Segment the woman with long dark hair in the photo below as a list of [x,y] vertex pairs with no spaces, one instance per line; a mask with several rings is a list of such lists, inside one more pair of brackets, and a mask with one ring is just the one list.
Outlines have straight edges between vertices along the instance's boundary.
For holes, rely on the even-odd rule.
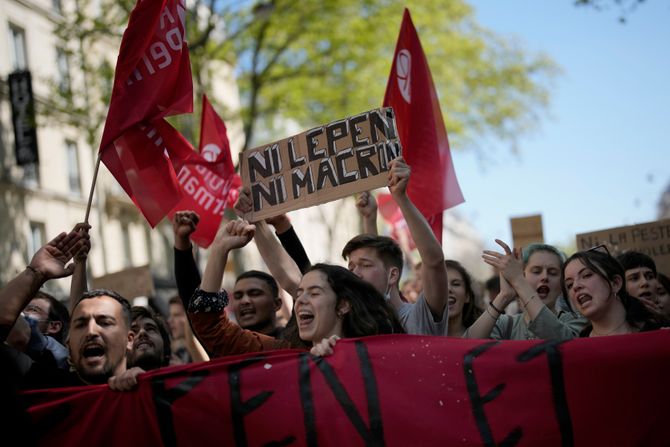
[[562,283],[565,295],[568,296],[573,307],[589,320],[589,325],[582,331],[581,336],[600,336],[617,335],[658,329],[668,324],[662,315],[651,312],[638,300],[630,296],[626,291],[624,269],[618,261],[607,253],[594,250],[589,250],[576,253],[567,260],[562,270]]
[[[194,294],[189,305],[189,315],[195,332],[212,357],[284,348],[297,348],[308,349],[332,337],[356,337],[403,332],[402,327],[393,310],[379,292],[372,286],[343,267],[325,264],[317,264],[311,267],[302,278],[295,292],[294,313],[280,339],[243,329],[231,322],[226,316],[227,292],[219,290],[229,251],[246,245],[254,235],[255,226],[243,220],[231,221],[220,230],[210,249],[210,254],[201,285]],[[289,259],[287,255],[278,246],[276,256]]]
[[472,325],[483,312],[475,305],[475,295],[473,290],[471,277],[467,271],[458,261],[452,260],[446,260],[445,263],[447,269],[448,285],[448,303],[449,311],[448,336],[462,337],[468,327]]

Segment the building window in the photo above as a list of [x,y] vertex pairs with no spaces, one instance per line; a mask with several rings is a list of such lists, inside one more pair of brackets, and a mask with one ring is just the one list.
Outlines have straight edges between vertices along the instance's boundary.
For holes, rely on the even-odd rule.
[[59,14],[62,14],[62,5],[61,0],[52,0],[52,7],[53,11]]
[[124,267],[128,268],[132,266],[132,250],[131,245],[129,228],[128,224],[124,222],[121,225],[122,238],[123,242],[124,256]]
[[39,165],[35,163],[31,164],[23,165],[23,177],[22,182],[25,187],[35,188],[39,187],[40,180],[39,169]]
[[70,141],[66,141],[67,170],[68,174],[69,188],[70,192],[81,196],[81,185],[78,155],[78,149],[76,143]]
[[56,50],[56,54],[58,73],[58,86],[59,90],[62,94],[66,94],[70,93],[70,81],[69,62],[67,54],[64,49],[58,48]]
[[45,243],[45,227],[44,223],[30,221],[29,225],[29,229],[28,250],[28,259],[32,258],[32,257]]
[[23,29],[14,25],[9,24],[11,48],[11,60],[13,71],[27,69],[27,57],[25,39],[25,33]]

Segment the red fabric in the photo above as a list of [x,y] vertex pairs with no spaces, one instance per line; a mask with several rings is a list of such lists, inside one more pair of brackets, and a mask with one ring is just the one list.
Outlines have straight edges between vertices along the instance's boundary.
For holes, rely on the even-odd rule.
[[141,375],[136,392],[112,392],[105,385],[33,392],[26,396],[32,404],[29,412],[41,445],[111,445],[134,446],[161,445],[437,445],[500,445],[537,446],[583,445],[650,446],[667,445],[667,425],[670,388],[665,385],[670,374],[670,330],[646,333],[575,340],[565,342],[468,340],[445,337],[399,335],[339,340],[332,356],[319,360],[299,351],[279,351],[221,358],[205,363],[173,367]]
[[128,26],[123,36],[118,56],[113,89],[109,110],[100,147],[102,151],[125,131],[141,121],[151,121],[162,117],[193,112],[193,92],[188,47],[185,40],[184,15],[184,0],[139,0],[131,13]]
[[379,211],[383,218],[388,222],[391,227],[391,237],[398,242],[405,253],[411,253],[416,247],[413,238],[405,220],[398,206],[394,200],[391,194],[379,193],[376,197]]
[[[408,195],[423,215],[427,218],[463,202],[464,199],[457,180],[450,153],[449,143],[432,77],[417,33],[410,16],[409,10],[405,9],[384,100],[383,105],[393,107],[400,139],[403,147],[403,156],[412,168],[412,175],[408,188]],[[440,230],[436,235],[440,242],[442,235]]]
[[191,240],[199,246],[206,248],[211,244],[220,225],[225,209],[233,206],[238,194],[237,188],[241,187],[241,179],[235,172],[225,125],[210,104],[206,96],[203,96],[203,103],[199,154],[191,150],[184,152],[171,154],[183,195],[180,201],[170,212],[171,219],[177,211],[186,210],[191,210],[197,213],[200,219],[197,229],[191,236]]
[[176,131],[169,133],[163,129],[159,130],[156,126],[140,123],[127,130],[102,152],[102,161],[115,176],[119,183],[127,193],[152,227],[155,227],[180,199],[181,193],[175,172],[169,159],[166,154],[166,150],[184,143],[175,135]]
[[[192,112],[192,82],[187,44],[185,40],[184,9],[183,0],[139,0],[130,15],[128,26],[123,37],[117,63],[111,101],[100,147],[102,160],[153,228],[182,197],[174,170],[164,154],[166,147],[182,144],[179,138],[170,138],[160,133],[150,133],[156,121],[170,115]],[[150,134],[142,136],[142,128],[147,129]]]
[[199,151],[205,160],[217,163],[216,170],[220,177],[226,178],[232,175],[235,170],[231,154],[227,131],[225,124],[211,105],[206,95],[203,95],[202,107],[201,130]]

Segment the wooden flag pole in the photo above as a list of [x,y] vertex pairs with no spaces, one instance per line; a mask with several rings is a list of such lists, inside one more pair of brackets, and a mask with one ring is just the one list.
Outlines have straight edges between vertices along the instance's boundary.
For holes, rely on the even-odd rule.
[[101,151],[99,151],[96,163],[93,177],[90,190],[86,211],[84,222],[88,224],[91,206],[92,206],[92,201],[98,174],[101,160]]

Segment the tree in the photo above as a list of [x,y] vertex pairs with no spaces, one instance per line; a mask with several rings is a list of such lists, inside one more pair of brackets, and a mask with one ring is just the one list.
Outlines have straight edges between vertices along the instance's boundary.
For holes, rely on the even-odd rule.
[[626,23],[628,15],[636,10],[638,6],[645,2],[645,0],[574,0],[575,6],[582,7],[590,7],[597,10],[602,10],[607,9],[612,6],[614,6],[619,9],[619,15],[618,19],[622,24]]
[[[190,45],[196,101],[217,82],[217,73],[225,63],[234,66],[242,101],[241,110],[225,110],[223,119],[240,117],[244,124],[245,147],[265,141],[254,141],[261,125],[273,138],[287,136],[282,128],[289,119],[304,128],[380,106],[383,96],[405,2],[398,0],[332,0],[296,2],[289,0],[273,0],[263,3],[195,0],[189,8],[187,15],[187,35]],[[520,45],[496,35],[476,24],[471,7],[461,0],[446,2],[408,2],[423,43],[441,99],[445,120],[454,147],[476,145],[488,137],[515,144],[519,136],[535,126],[540,112],[548,103],[550,85],[558,69],[546,55],[528,55]],[[111,82],[113,59],[96,51],[103,41],[119,38],[133,4],[130,0],[100,0],[96,16],[91,0],[76,0],[76,9],[59,25],[59,34],[82,73],[86,99],[60,94],[53,100],[71,115],[86,117],[85,122],[70,119],[72,124],[86,127],[93,147],[102,124]],[[198,116],[175,119],[177,125],[191,141],[197,136]]]

